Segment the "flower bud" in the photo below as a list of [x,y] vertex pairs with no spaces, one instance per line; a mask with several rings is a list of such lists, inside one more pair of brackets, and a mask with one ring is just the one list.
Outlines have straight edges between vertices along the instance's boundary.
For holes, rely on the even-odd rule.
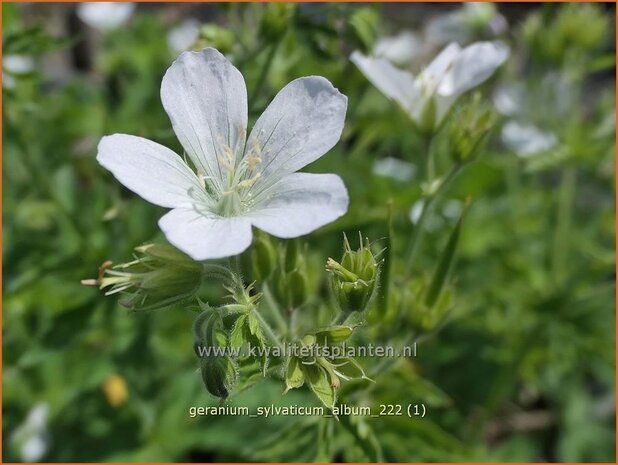
[[309,291],[309,283],[306,263],[301,251],[300,243],[296,240],[292,240],[287,242],[284,248],[280,249],[279,266],[274,276],[274,293],[278,302],[287,308],[296,308],[305,303],[308,297]]
[[473,159],[479,153],[479,148],[493,126],[494,120],[494,114],[491,108],[480,100],[480,94],[476,94],[471,101],[459,107],[454,113],[449,125],[447,137],[450,155],[456,163],[464,163]]
[[331,258],[328,259],[326,267],[327,271],[331,272],[331,283],[335,297],[341,310],[346,313],[365,310],[374,292],[379,271],[379,265],[369,247],[368,240],[364,245],[361,238],[361,247],[355,251],[351,250],[347,237],[344,236],[344,254],[340,264]]
[[298,268],[301,261],[302,257],[300,253],[300,249],[298,240],[291,240],[286,243],[284,257],[284,269],[286,272],[290,272]]
[[121,305],[133,310],[140,310],[161,308],[186,299],[195,294],[201,285],[204,269],[202,264],[193,260],[172,246],[161,244],[149,244],[135,248],[138,257],[133,261],[110,268],[112,263],[107,261],[100,269],[98,278],[94,280],[83,280],[81,284],[98,286],[102,289],[108,288],[106,295],[123,292],[127,294],[126,298],[120,301]]
[[223,399],[227,398],[238,380],[238,367],[234,359],[226,355],[222,351],[229,343],[229,338],[223,327],[223,322],[220,310],[211,308],[207,304],[199,305],[205,310],[194,320],[193,330],[195,339],[194,348],[196,354],[200,359],[200,367],[202,379],[208,391],[213,395]]
[[249,256],[250,256],[251,263],[250,263],[253,279],[258,281],[262,281],[269,278],[276,266],[276,250],[269,236],[264,233],[258,231],[256,232],[254,242]]
[[288,273],[279,269],[275,276],[275,286],[274,290],[277,301],[289,309],[296,308],[305,303],[308,297],[308,281],[304,267],[301,269],[296,269]]
[[214,357],[208,357],[202,358],[201,365],[201,373],[202,379],[208,391],[215,396],[223,399],[227,398],[238,380],[238,369],[233,359],[227,356],[218,356]]

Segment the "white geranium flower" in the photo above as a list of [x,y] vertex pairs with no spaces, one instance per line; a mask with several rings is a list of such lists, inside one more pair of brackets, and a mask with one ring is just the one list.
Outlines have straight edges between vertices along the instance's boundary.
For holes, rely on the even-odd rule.
[[247,138],[247,90],[241,73],[217,50],[209,47],[200,52],[184,52],[170,67],[163,78],[161,90],[162,103],[171,120],[175,132],[197,172],[193,172],[183,159],[166,147],[143,138],[119,134],[105,137],[99,142],[97,160],[127,187],[151,203],[173,209],[159,220],[159,225],[169,241],[196,260],[218,258],[239,254],[251,244],[253,225],[277,237],[286,238],[301,236],[337,219],[347,211],[348,195],[342,180],[334,174],[294,173],[328,152],[341,137],[348,100],[325,78],[314,76],[295,79],[279,92],[258,120]]
[[469,42],[473,40],[481,34],[485,37],[496,37],[506,32],[508,28],[508,24],[505,18],[499,13],[495,4],[486,2],[472,2],[463,4],[462,8],[443,14],[438,15],[430,20],[424,30],[426,38],[429,42],[435,45],[444,45],[452,41],[461,42]]
[[392,178],[397,181],[404,182],[411,180],[415,173],[416,167],[411,163],[392,157],[387,157],[375,161],[373,168],[373,173],[379,176]]
[[93,2],[91,3],[80,3],[77,8],[77,16],[87,25],[100,31],[106,31],[120,27],[128,21],[132,15],[135,9],[135,3],[117,2]]
[[2,86],[6,89],[11,89],[16,88],[17,82],[16,76],[24,75],[33,71],[35,67],[35,62],[32,56],[17,54],[10,54],[2,56]]
[[189,49],[195,44],[199,36],[199,30],[200,22],[194,19],[188,19],[179,25],[173,28],[168,34],[167,38],[170,49],[176,53],[180,53]]
[[384,58],[367,57],[356,51],[352,54],[351,59],[371,82],[388,97],[399,104],[419,127],[430,132],[438,127],[453,104],[460,95],[487,80],[509,55],[509,47],[499,41],[492,42],[478,42],[462,49],[457,43],[451,43],[415,78],[411,73],[400,69]]
[[417,35],[410,31],[403,31],[394,36],[381,38],[376,42],[375,49],[375,56],[385,58],[398,66],[402,66],[411,63],[423,50],[421,41]]
[[519,156],[523,158],[527,158],[546,151],[554,147],[558,141],[554,133],[543,131],[533,125],[523,124],[513,121],[509,121],[503,127],[501,133],[501,138],[505,145]]
[[493,95],[493,102],[498,112],[506,116],[516,116],[524,112],[527,101],[527,96],[526,91],[523,85],[519,83],[510,84],[501,86],[496,89]]
[[[413,204],[408,213],[408,216],[413,225],[417,225],[420,219],[422,212],[425,207],[425,200],[421,199]],[[435,214],[430,212],[423,226],[423,229],[430,232],[438,230],[442,226],[444,222],[442,218]]]
[[41,460],[49,448],[49,435],[47,429],[49,410],[47,403],[39,403],[32,408],[28,414],[27,418],[15,429],[11,435],[11,440],[14,445],[19,451],[20,458],[24,462],[37,462]]

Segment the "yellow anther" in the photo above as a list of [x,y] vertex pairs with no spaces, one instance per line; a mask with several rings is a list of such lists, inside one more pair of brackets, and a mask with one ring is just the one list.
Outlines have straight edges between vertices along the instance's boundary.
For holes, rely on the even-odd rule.
[[239,189],[243,189],[248,188],[254,185],[257,180],[261,177],[261,173],[257,173],[251,178],[243,181],[239,183],[238,182],[237,188]]
[[198,172],[197,176],[202,188],[206,189],[206,185],[205,181],[208,177],[204,174],[200,172]]
[[250,170],[254,170],[262,161],[262,159],[258,156],[251,155],[246,158],[247,167],[248,166]]
[[235,155],[231,147],[226,144],[223,144],[222,146],[223,152],[226,157],[230,162],[234,162],[235,158]]
[[259,142],[257,138],[253,138],[252,141],[252,145],[251,154],[257,156],[258,158],[260,157],[262,152],[260,147]]
[[233,165],[231,164],[229,160],[223,157],[219,156],[218,159],[221,166],[227,171],[232,174],[235,172]]

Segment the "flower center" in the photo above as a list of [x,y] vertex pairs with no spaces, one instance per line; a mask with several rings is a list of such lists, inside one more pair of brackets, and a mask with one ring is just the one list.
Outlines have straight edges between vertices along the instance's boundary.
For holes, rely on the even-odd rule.
[[226,181],[216,200],[215,211],[219,215],[228,217],[240,215],[250,209],[255,203],[256,195],[254,185],[261,179],[261,173],[259,169],[262,162],[261,155],[261,149],[257,140],[253,139],[252,145],[245,153],[241,160],[237,161],[236,153],[226,144],[222,145],[222,155],[220,155],[218,160],[221,167],[225,172],[224,176]]

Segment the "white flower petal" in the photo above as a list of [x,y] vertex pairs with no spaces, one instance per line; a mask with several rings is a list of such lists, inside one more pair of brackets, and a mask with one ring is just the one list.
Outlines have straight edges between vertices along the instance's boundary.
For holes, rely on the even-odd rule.
[[215,188],[220,187],[227,174],[219,162],[226,157],[226,145],[239,159],[243,150],[247,124],[247,94],[245,82],[241,74],[223,55],[213,48],[207,48],[199,52],[184,52],[168,69],[162,81],[161,92],[162,103],[171,120],[175,133],[189,156],[199,171],[210,178]]
[[340,177],[332,174],[320,174],[296,173],[285,177],[273,186],[274,195],[264,207],[251,214],[251,222],[257,227],[277,237],[284,238],[292,238],[307,234],[337,219],[347,211],[349,201],[347,191]]
[[204,216],[205,214],[189,208],[177,208],[164,215],[159,221],[159,226],[164,233],[169,242],[196,260],[216,259],[236,255],[244,251],[250,244],[252,239],[251,224],[248,218],[236,217],[221,217],[213,215]]
[[439,88],[438,93],[444,96],[458,96],[470,89],[482,83],[489,78],[502,63],[508,58],[510,51],[507,45],[499,41],[492,42],[481,42],[475,43],[463,49],[455,61],[450,74],[450,78],[443,81]]
[[374,161],[372,172],[378,176],[389,177],[398,181],[403,182],[411,180],[416,171],[416,166],[406,161],[391,157],[387,157]]
[[47,439],[43,434],[34,434],[24,441],[20,449],[20,456],[23,461],[28,463],[37,462],[41,460],[47,451],[49,446]]
[[144,138],[121,134],[116,134],[102,138],[98,146],[97,161],[114,175],[122,184],[148,201],[159,206],[174,208],[191,202],[192,198],[201,198],[205,193],[200,184],[198,179],[181,158],[168,148]]
[[375,46],[375,53],[376,57],[383,57],[395,64],[401,66],[408,64],[422,52],[422,48],[421,41],[417,35],[410,31],[401,31],[398,35],[391,37],[384,37],[379,39]]
[[85,23],[89,26],[102,31],[110,30],[119,27],[128,21],[133,13],[136,5],[133,3],[111,2],[94,2],[90,3],[80,3],[77,8],[77,16]]
[[520,83],[513,83],[515,84],[504,85],[497,88],[493,95],[493,102],[498,112],[506,116],[514,116],[523,112],[527,97],[525,87]]
[[35,62],[33,57],[28,55],[14,54],[3,56],[2,61],[2,67],[3,71],[7,71],[9,73],[18,75],[21,74],[25,74],[29,73],[33,71],[35,67]]
[[167,38],[169,47],[175,52],[179,53],[187,50],[193,46],[199,37],[199,32],[200,22],[192,18],[185,21],[171,30],[168,34]]
[[438,84],[444,79],[447,72],[453,65],[461,52],[461,47],[456,43],[451,43],[446,47],[442,51],[423,71],[419,76],[419,80],[426,80]]
[[46,427],[49,414],[49,406],[47,403],[39,402],[29,412],[26,420],[26,424],[31,428],[38,430],[42,430]]
[[394,100],[407,111],[411,113],[415,104],[420,97],[416,88],[414,77],[411,73],[401,70],[396,67],[387,60],[383,58],[373,58],[362,55],[359,51],[354,51],[350,57],[351,61],[356,65],[369,81],[385,95],[389,98]]
[[551,132],[545,132],[533,125],[521,124],[515,121],[508,121],[502,129],[501,136],[504,143],[519,156],[525,158],[547,151],[554,147],[558,142],[557,137]]
[[275,179],[294,172],[319,158],[331,149],[339,141],[343,128],[348,99],[342,94],[324,77],[312,76],[293,80],[279,92],[255,124],[247,143],[247,148],[251,149],[257,144],[260,148],[260,155],[262,162],[259,169],[263,178],[268,178],[273,175]]

